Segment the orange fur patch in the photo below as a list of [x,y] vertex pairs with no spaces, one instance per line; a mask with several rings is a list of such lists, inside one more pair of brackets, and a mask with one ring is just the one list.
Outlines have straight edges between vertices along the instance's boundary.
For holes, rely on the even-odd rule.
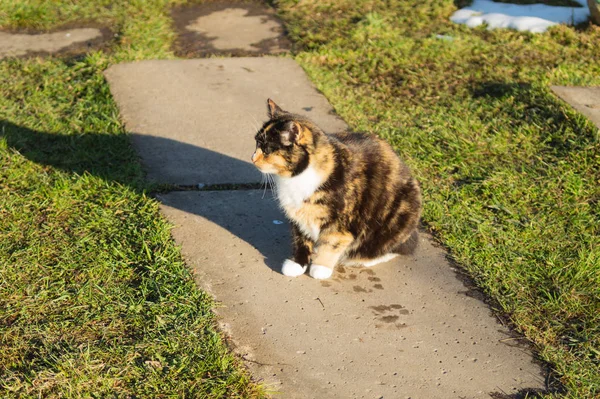
[[346,250],[350,245],[354,239],[350,233],[334,232],[332,233],[325,233],[320,236],[317,244],[316,253],[313,263],[327,267],[334,268],[337,263]]

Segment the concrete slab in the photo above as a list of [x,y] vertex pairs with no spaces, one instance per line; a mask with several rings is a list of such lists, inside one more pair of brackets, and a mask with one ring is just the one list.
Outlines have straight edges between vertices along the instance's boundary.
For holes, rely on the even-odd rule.
[[35,34],[0,32],[0,59],[7,57],[15,57],[30,54],[46,53],[50,54],[59,52],[77,45],[81,45],[85,46],[92,41],[96,42],[103,37],[102,31],[97,28],[78,28],[63,30],[51,33],[43,33]]
[[281,392],[285,398],[487,398],[544,388],[544,379],[527,348],[519,345],[506,328],[499,324],[485,304],[471,295],[471,291],[457,279],[442,250],[435,248],[425,234],[417,254],[368,269],[346,267],[337,271],[332,280],[320,281],[304,276],[294,279],[283,276],[276,270],[290,252],[288,226],[274,221],[284,220],[273,199],[261,191],[246,191],[214,191],[174,192],[159,196],[163,212],[175,226],[173,234],[202,287],[215,296],[222,305],[218,309],[223,329],[231,335],[236,351],[246,360],[254,376]]
[[577,87],[555,86],[551,86],[552,91],[565,101],[587,117],[600,129],[600,87]]
[[266,118],[266,100],[270,97],[286,109],[309,116],[328,131],[340,131],[346,128],[345,123],[335,115],[327,100],[310,83],[302,69],[292,59],[271,57],[244,58],[148,61],[115,65],[109,68],[105,73],[127,128],[133,135],[133,143],[141,157],[151,181],[184,185],[228,183],[249,183],[261,181],[261,175],[249,162],[255,146],[254,134]]
[[176,54],[184,57],[197,56],[206,56],[212,54],[225,54],[238,56],[272,54],[284,52],[290,49],[292,43],[285,37],[283,25],[273,10],[263,3],[231,0],[213,1],[200,4],[175,7],[172,11],[172,15],[175,27],[179,35],[176,44]]

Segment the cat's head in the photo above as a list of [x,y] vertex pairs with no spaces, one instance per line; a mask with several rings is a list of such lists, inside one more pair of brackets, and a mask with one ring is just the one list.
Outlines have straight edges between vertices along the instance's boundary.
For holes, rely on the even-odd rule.
[[261,172],[286,177],[296,176],[308,167],[311,150],[314,145],[314,129],[310,128],[311,124],[308,120],[300,116],[283,110],[269,98],[267,102],[269,119],[255,135],[256,149],[252,157],[252,162]]

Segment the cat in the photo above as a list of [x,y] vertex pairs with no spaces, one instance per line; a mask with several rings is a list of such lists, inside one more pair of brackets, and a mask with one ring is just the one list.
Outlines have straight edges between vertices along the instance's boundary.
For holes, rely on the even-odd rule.
[[284,260],[281,271],[283,275],[295,277],[304,274],[309,267],[309,276],[318,279],[330,278],[337,264],[370,266],[387,261],[400,254],[412,254],[417,245],[419,222],[422,204],[420,188],[418,183],[387,142],[373,135],[356,133],[343,133],[327,134],[307,118],[283,110],[268,98],[268,120],[256,134],[256,148],[252,158],[253,163],[262,173],[274,176],[276,198],[291,224],[293,240],[293,259]]

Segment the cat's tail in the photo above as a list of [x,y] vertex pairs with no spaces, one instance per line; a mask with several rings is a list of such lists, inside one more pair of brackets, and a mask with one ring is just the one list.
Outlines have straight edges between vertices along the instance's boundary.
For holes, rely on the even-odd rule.
[[415,229],[412,233],[407,240],[393,248],[391,252],[396,254],[403,255],[409,255],[413,254],[416,249],[418,245],[418,230]]

